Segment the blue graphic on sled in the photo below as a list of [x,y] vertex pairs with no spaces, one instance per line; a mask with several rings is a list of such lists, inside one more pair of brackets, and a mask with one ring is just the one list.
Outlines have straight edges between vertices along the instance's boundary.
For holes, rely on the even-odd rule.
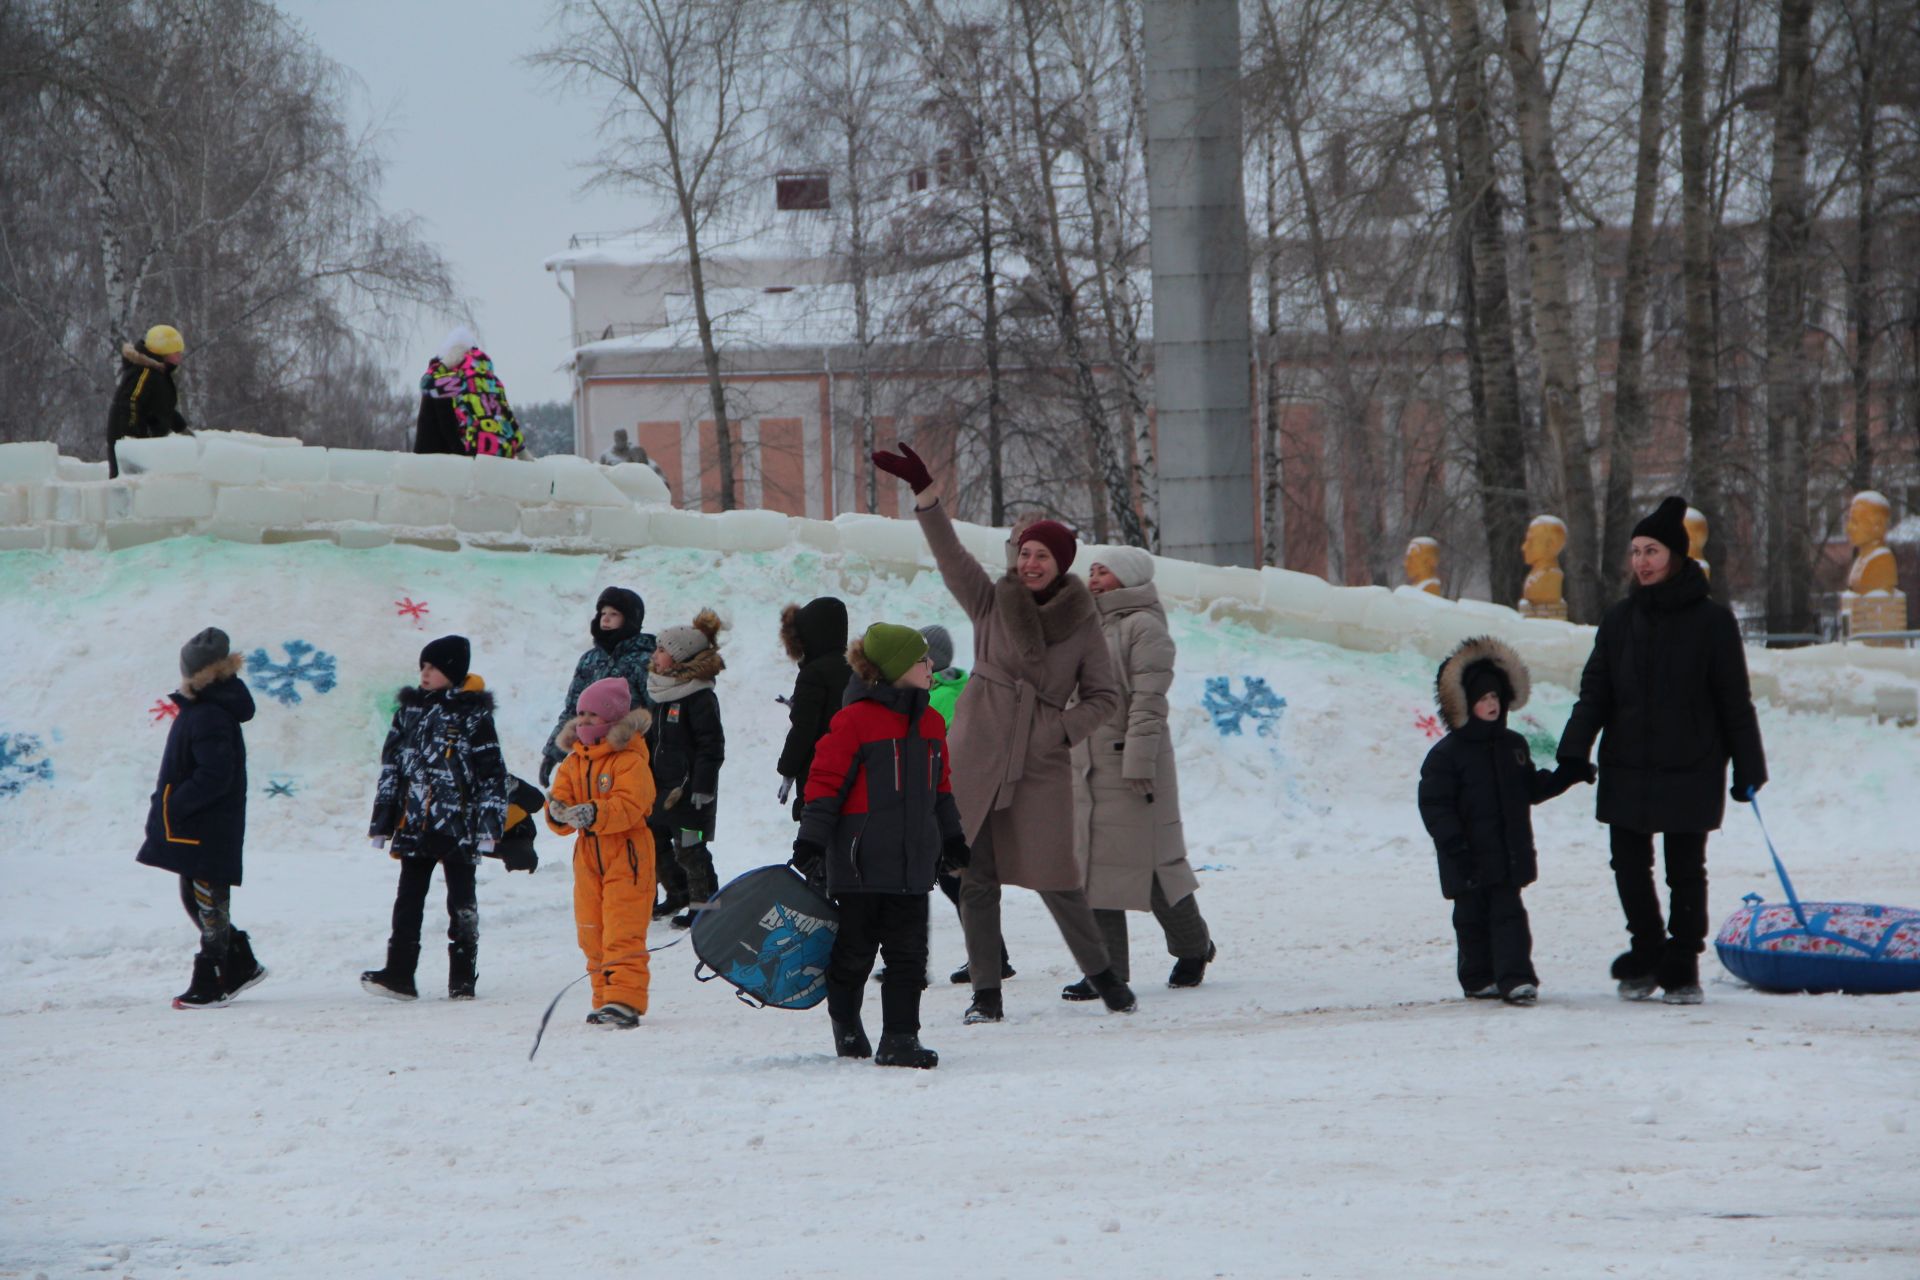
[[296,705],[303,701],[299,687],[302,682],[311,684],[315,694],[328,694],[336,685],[336,658],[301,640],[291,640],[284,645],[288,659],[283,663],[271,661],[264,649],[257,649],[248,657],[246,670],[256,689],[285,705]]
[[1255,722],[1257,737],[1272,738],[1277,736],[1281,718],[1287,705],[1286,700],[1273,693],[1263,677],[1244,677],[1245,697],[1236,696],[1232,691],[1230,676],[1207,677],[1203,703],[1217,731],[1223,736],[1241,736],[1243,719],[1250,718]]
[[838,913],[831,902],[783,864],[749,871],[723,887],[694,919],[690,933],[698,961],[694,976],[703,983],[720,977],[736,988],[736,998],[755,1007],[809,1009],[825,999],[827,969],[838,925]]

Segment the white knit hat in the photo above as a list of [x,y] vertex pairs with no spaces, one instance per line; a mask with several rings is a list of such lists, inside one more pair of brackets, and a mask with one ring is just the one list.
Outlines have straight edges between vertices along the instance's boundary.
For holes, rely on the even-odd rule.
[[1155,567],[1153,555],[1143,549],[1124,546],[1096,548],[1089,556],[1090,563],[1103,564],[1125,587],[1135,587],[1152,583]]
[[478,346],[478,340],[472,329],[464,323],[453,328],[444,338],[439,350],[438,354],[443,363],[451,365],[461,360],[468,351]]

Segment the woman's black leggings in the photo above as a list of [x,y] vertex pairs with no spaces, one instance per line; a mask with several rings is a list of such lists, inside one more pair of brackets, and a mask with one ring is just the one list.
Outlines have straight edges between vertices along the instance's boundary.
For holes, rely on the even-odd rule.
[[1667,937],[1697,953],[1703,951],[1709,927],[1705,862],[1707,834],[1703,832],[1669,832],[1664,835],[1665,867],[1669,898],[1667,919],[1663,920],[1653,874],[1654,862],[1653,833],[1638,832],[1616,825],[1610,826],[1611,863],[1633,948],[1643,953],[1660,952]]

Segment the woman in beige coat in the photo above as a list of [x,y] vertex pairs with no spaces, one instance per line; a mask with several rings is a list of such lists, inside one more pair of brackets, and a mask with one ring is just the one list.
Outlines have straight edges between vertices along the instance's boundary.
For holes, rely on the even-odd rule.
[[952,754],[952,788],[972,852],[959,891],[974,999],[964,1019],[970,1023],[1002,1021],[1000,895],[1003,883],[1039,891],[1092,990],[1114,1011],[1131,1011],[1134,995],[1116,975],[1085,892],[1087,869],[1073,839],[1071,749],[1117,712],[1121,703],[1091,595],[1083,581],[1067,573],[1076,550],[1072,534],[1053,520],[1030,523],[1010,543],[1010,568],[996,582],[964,548],[934,494],[925,464],[904,445],[898,453],[874,453],[875,466],[909,483],[918,499],[915,511],[949,591],[974,625],[974,673],[958,701],[949,735]]
[[[1197,880],[1186,856],[1173,745],[1167,730],[1167,693],[1173,678],[1175,648],[1152,576],[1154,559],[1142,549],[1103,548],[1088,569],[1088,580],[1122,693],[1122,708],[1073,751],[1076,854],[1088,868],[1087,895],[1105,939],[1114,971],[1123,981],[1130,980],[1126,911],[1151,911],[1161,925],[1169,952],[1177,960],[1167,982],[1170,987],[1199,986],[1215,950],[1195,897]],[[1083,981],[1062,989],[1065,1000],[1091,1000],[1097,993]]]

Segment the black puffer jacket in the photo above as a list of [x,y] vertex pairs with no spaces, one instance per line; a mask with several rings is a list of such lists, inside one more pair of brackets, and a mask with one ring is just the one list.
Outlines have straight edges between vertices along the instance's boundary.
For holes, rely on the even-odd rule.
[[248,687],[236,676],[245,658],[237,654],[194,675],[171,698],[180,709],[170,728],[146,825],[145,840],[136,860],[141,863],[218,884],[241,885],[248,782],[243,725],[253,717],[256,708]]
[[[789,605],[782,615],[781,635],[788,652],[800,665],[789,702],[790,729],[777,764],[778,775],[804,785],[818,741],[841,706],[852,672],[845,655],[848,641],[848,618],[844,603],[835,597],[819,597],[802,607]],[[796,794],[793,809],[796,820],[800,815],[803,801]]]
[[1734,790],[1763,785],[1768,776],[1738,625],[1729,608],[1709,598],[1705,575],[1689,560],[1668,580],[1633,591],[1604,615],[1557,753],[1560,759],[1585,763],[1599,737],[1597,814],[1599,821],[1643,832],[1704,832],[1718,829],[1724,816],[1728,760],[1732,761]]
[[143,343],[122,345],[122,369],[109,411],[107,456],[110,466],[110,476],[118,476],[117,441],[126,438],[153,438],[187,431],[187,422],[178,409],[178,392],[174,380],[175,368],[147,350]]
[[[663,828],[699,830],[711,840],[716,826],[718,781],[725,754],[725,739],[716,692],[709,686],[676,698],[656,701],[652,722],[647,731],[647,742],[657,795],[651,824]],[[718,652],[709,648],[678,670],[692,670],[698,679],[707,679],[719,671]],[[702,809],[693,804],[695,794],[716,797]]]
[[1430,751],[1422,767],[1417,797],[1423,822],[1435,842],[1442,894],[1450,900],[1467,891],[1505,884],[1523,887],[1537,879],[1537,859],[1530,817],[1531,806],[1563,794],[1577,779],[1575,770],[1557,771],[1534,767],[1526,739],[1506,726],[1506,710],[1497,722],[1474,719],[1464,684],[1467,670],[1480,661],[1491,662],[1504,673],[1513,695],[1507,711],[1526,705],[1530,677],[1521,659],[1504,643],[1485,637],[1464,642],[1441,666],[1436,677],[1436,703],[1450,730]]
[[382,765],[370,827],[371,836],[390,836],[395,855],[439,857],[453,850],[465,850],[477,859],[479,842],[503,838],[507,808],[508,781],[492,717],[494,699],[475,676],[461,689],[429,692],[417,687],[403,687],[382,755]]

